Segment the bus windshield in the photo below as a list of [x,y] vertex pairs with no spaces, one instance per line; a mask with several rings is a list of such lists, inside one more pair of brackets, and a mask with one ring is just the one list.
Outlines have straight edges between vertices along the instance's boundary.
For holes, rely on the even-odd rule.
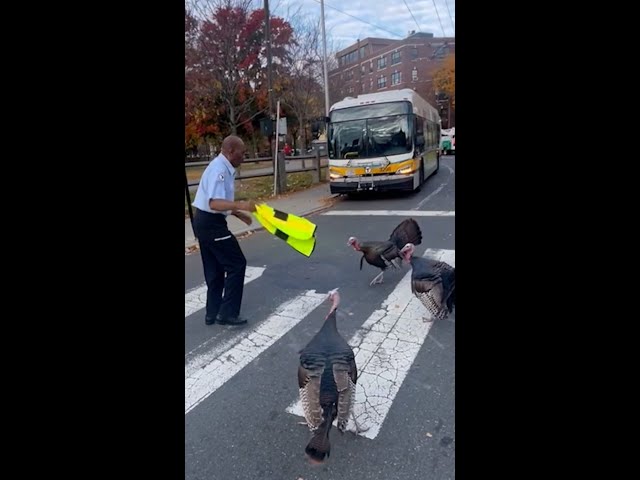
[[413,144],[412,135],[412,123],[411,106],[407,101],[382,104],[367,105],[338,110],[331,113],[328,139],[329,159],[357,159],[380,157],[411,152]]

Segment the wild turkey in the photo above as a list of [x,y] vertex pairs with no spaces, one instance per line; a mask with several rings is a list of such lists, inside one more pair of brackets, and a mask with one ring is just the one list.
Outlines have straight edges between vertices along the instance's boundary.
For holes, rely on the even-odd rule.
[[455,268],[444,262],[428,258],[412,256],[415,249],[414,244],[409,243],[401,249],[401,254],[405,262],[410,263],[412,268],[411,283],[412,292],[418,297],[434,319],[444,319],[452,312],[455,305]]
[[307,424],[313,435],[304,451],[313,462],[321,463],[330,453],[329,434],[333,421],[337,419],[337,429],[344,434],[352,407],[357,379],[357,369],[353,350],[336,329],[336,310],[341,298],[336,289],[329,292],[329,298],[333,303],[322,327],[300,353],[300,364],[298,368],[298,381],[300,398]]
[[381,272],[370,282],[370,286],[376,283],[382,283],[384,271],[389,267],[400,268],[401,262],[400,249],[408,243],[419,245],[422,240],[422,233],[416,221],[412,218],[408,218],[401,222],[392,232],[388,240],[384,241],[371,241],[359,242],[356,237],[350,237],[348,241],[348,245],[352,246],[354,250],[362,252],[363,256],[360,260],[360,270],[362,270],[363,260],[365,260],[371,265],[380,268]]

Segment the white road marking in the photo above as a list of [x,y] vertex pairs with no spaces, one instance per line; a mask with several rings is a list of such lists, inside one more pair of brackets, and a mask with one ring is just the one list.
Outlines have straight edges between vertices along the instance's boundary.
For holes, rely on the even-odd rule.
[[[186,292],[185,297],[185,318],[206,306],[206,300],[207,288],[206,283]],[[263,274],[265,268],[261,267],[246,266],[244,285],[245,285],[258,278]]]
[[185,366],[185,415],[219,388],[302,320],[317,307],[327,299],[327,294],[320,294],[310,290],[280,305],[276,311],[265,321],[252,330],[243,331],[224,344],[205,354],[197,356]]
[[409,210],[333,210],[320,214],[322,215],[337,216],[405,216],[409,217],[428,216],[455,216],[455,211],[431,211]]
[[438,188],[422,200],[420,201],[416,207],[414,207],[414,210],[419,210],[427,201],[440,192],[449,181],[451,177],[455,174],[455,172],[450,166],[446,165],[443,166],[445,167],[449,170],[450,174],[447,178],[447,180],[441,184]]
[[[354,348],[359,375],[354,406],[354,414],[362,431],[360,435],[372,439],[377,436],[390,409],[393,401],[429,332],[433,322],[424,322],[423,318],[429,318],[427,310],[417,298],[412,294],[410,285],[411,275],[410,270],[383,303],[381,309],[374,311],[348,343]],[[455,250],[427,249],[424,255],[444,261],[455,267]],[[299,400],[286,409],[289,414],[304,416]],[[355,426],[351,418],[346,429],[355,432]]]

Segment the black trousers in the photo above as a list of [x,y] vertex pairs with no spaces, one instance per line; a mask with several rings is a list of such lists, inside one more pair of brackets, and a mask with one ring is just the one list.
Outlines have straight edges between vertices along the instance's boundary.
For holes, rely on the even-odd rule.
[[196,209],[194,217],[194,233],[198,240],[202,259],[205,279],[207,287],[206,320],[214,320],[218,314],[223,318],[235,318],[239,316],[242,299],[246,266],[246,259],[235,236],[228,229],[225,215],[207,212]]

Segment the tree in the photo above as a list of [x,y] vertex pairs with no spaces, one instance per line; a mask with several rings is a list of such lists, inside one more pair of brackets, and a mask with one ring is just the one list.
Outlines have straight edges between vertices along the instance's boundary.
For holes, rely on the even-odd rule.
[[322,60],[320,31],[318,21],[298,17],[293,25],[295,33],[293,41],[289,45],[287,54],[290,60],[290,64],[287,75],[283,77],[284,82],[282,94],[282,100],[285,106],[293,115],[296,121],[290,124],[294,143],[293,148],[297,148],[296,139],[302,135],[305,149],[309,146],[308,128],[310,120],[324,114],[324,100],[322,87],[317,78],[322,78]]
[[196,43],[198,32],[198,23],[196,19],[186,7],[185,9],[185,148],[192,148],[196,146],[198,138],[196,131],[195,118],[197,109],[195,96],[196,80],[195,70],[197,62],[197,50]]
[[[210,86],[210,96],[219,98],[224,122],[232,134],[237,134],[240,126],[251,131],[251,120],[264,112],[267,106],[265,100],[266,95],[264,65],[266,61],[264,36],[264,10],[260,9],[249,12],[248,7],[249,1],[234,7],[229,3],[216,7],[213,12],[202,24],[199,47],[202,56],[201,67],[203,75]],[[291,41],[292,33],[291,27],[281,18],[273,17],[269,19],[272,36],[272,58],[283,64],[286,60],[286,45]]]
[[220,131],[218,119],[219,107],[216,103],[218,98],[210,95],[210,85],[202,70],[202,55],[199,49],[200,23],[192,11],[185,8],[185,148],[193,150],[200,144],[203,139],[212,138],[220,140]]
[[434,79],[434,83],[437,90],[446,94],[451,99],[451,107],[455,110],[455,54],[450,54],[445,59],[441,68],[435,72]]

